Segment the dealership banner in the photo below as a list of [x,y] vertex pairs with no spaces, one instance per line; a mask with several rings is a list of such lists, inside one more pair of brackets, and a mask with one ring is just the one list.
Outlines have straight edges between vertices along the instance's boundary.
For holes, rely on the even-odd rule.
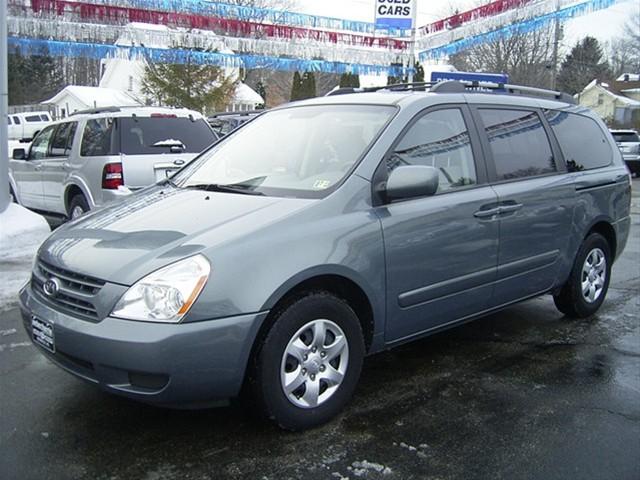
[[400,30],[411,30],[413,26],[415,4],[415,0],[375,0],[376,11],[375,14],[375,29],[391,30],[395,29]]

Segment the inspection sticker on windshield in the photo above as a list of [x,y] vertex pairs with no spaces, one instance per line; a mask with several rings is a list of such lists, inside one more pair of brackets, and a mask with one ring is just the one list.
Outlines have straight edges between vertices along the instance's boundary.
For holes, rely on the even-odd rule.
[[43,320],[33,316],[31,320],[32,332],[32,336],[34,343],[38,344],[50,352],[55,354],[55,346],[53,330],[53,325],[50,321]]
[[319,189],[324,189],[328,188],[331,184],[332,183],[328,180],[316,180],[313,185],[313,188],[316,189],[321,190]]

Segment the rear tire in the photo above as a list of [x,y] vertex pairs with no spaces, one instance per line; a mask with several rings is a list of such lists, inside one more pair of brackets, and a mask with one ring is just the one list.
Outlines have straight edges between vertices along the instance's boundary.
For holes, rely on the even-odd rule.
[[605,238],[597,233],[592,233],[584,241],[579,250],[569,277],[559,293],[554,296],[555,305],[561,312],[570,317],[579,318],[584,318],[595,314],[604,301],[609,285],[612,261],[610,246]]
[[68,212],[68,219],[72,220],[80,216],[89,211],[89,207],[88,203],[85,198],[83,194],[76,194],[72,199],[69,205]]
[[345,301],[327,292],[318,291],[308,293],[290,302],[277,312],[275,321],[255,355],[248,377],[249,393],[261,413],[284,429],[296,431],[310,428],[325,423],[341,411],[353,394],[361,372],[365,349],[362,331],[357,315]]

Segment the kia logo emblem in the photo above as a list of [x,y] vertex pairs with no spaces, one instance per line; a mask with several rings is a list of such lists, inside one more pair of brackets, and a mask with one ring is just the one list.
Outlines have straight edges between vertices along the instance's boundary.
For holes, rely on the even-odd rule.
[[57,295],[60,289],[60,281],[56,278],[52,278],[48,280],[43,284],[43,290],[46,296],[53,297]]

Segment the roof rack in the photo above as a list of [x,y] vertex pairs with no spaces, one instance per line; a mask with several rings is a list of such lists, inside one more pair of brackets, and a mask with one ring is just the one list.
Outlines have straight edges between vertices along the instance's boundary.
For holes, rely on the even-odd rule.
[[469,81],[457,80],[448,80],[436,82],[424,82],[402,83],[385,86],[360,88],[352,87],[345,87],[330,92],[325,96],[331,96],[352,93],[357,93],[374,92],[383,90],[390,91],[423,91],[433,93],[463,93],[467,92],[509,94],[533,97],[539,97],[550,98],[571,104],[576,104],[575,99],[569,94],[562,92],[532,87],[492,82]]
[[329,92],[324,96],[333,96],[356,93],[368,93],[382,90],[397,91],[410,91],[415,90],[420,91],[425,91],[432,86],[437,84],[435,82],[415,82],[411,83],[401,83],[389,85],[372,87],[342,87]]
[[469,90],[474,91],[483,90],[495,91],[498,93],[503,93],[534,97],[546,97],[572,104],[576,104],[575,99],[570,95],[566,93],[557,91],[525,86],[500,83],[496,82],[470,81],[448,80],[436,84],[428,91],[443,93],[463,93]]
[[79,110],[75,111],[68,116],[87,114],[96,114],[103,113],[120,112],[122,107],[108,106],[110,107],[101,107],[89,109]]

